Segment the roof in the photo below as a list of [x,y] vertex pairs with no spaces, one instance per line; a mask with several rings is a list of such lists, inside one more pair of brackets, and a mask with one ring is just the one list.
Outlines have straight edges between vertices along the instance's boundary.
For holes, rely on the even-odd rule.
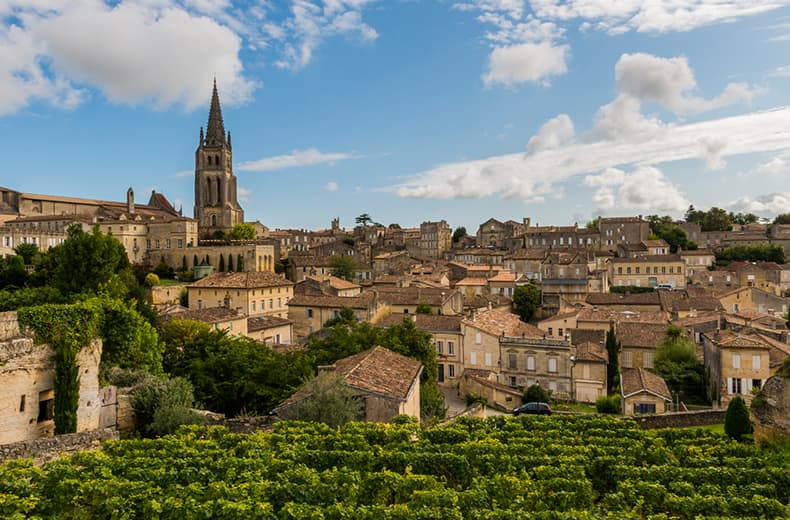
[[464,324],[481,330],[495,336],[506,335],[504,336],[519,337],[542,338],[546,335],[543,331],[532,325],[524,322],[519,319],[518,315],[508,312],[492,309],[477,311],[472,319],[464,319]]
[[670,254],[666,255],[651,255],[636,257],[621,257],[612,259],[612,264],[627,263],[662,263],[681,262],[683,261],[679,255],[675,254]]
[[733,262],[726,266],[721,268],[722,270],[736,272],[748,268],[756,268],[762,270],[778,271],[783,269],[776,262],[756,262],[740,261],[738,262]]
[[634,323],[622,322],[617,324],[616,329],[616,338],[621,343],[624,348],[634,347],[641,348],[656,348],[659,343],[666,337],[667,324]]
[[603,345],[597,342],[587,342],[576,345],[575,356],[576,360],[579,361],[595,362],[608,363],[608,353]]
[[490,278],[488,278],[488,282],[500,282],[511,283],[516,281],[517,277],[516,273],[506,272],[501,272]]
[[643,242],[641,243],[648,247],[669,247],[669,244],[663,239],[654,239],[652,240],[648,239],[648,240],[641,241]]
[[646,391],[663,399],[671,401],[672,397],[664,379],[659,376],[641,368],[631,368],[622,370],[621,379],[621,386],[624,398]]
[[[369,392],[403,401],[407,399],[410,390],[421,373],[422,367],[421,363],[415,360],[399,354],[381,346],[377,346],[362,352],[336,361],[334,365],[334,372],[342,376],[347,385],[358,390]],[[309,395],[304,387],[283,402],[280,406],[298,401]]]
[[448,288],[440,289],[436,288],[414,287],[396,287],[380,286],[372,290],[378,295],[380,301],[390,305],[414,305],[422,303],[430,305],[441,305],[457,292]]
[[602,346],[605,344],[606,331],[602,330],[574,329],[571,329],[571,342],[575,345],[581,345],[585,343],[595,343]]
[[266,271],[251,271],[246,272],[216,273],[203,278],[189,285],[188,288],[215,288],[238,289],[252,289],[264,287],[293,286],[292,282],[277,274]]
[[302,294],[296,295],[289,300],[287,304],[290,308],[298,306],[305,307],[316,307],[335,308],[340,309],[344,308],[357,309],[368,309],[376,296],[371,293],[364,293],[357,296],[346,296],[314,295]]
[[750,331],[736,331],[727,329],[718,331],[715,335],[709,336],[719,348],[744,348],[767,349],[771,347],[761,338],[761,336]]
[[505,255],[504,259],[517,260],[521,259],[526,260],[540,260],[544,259],[547,253],[547,249],[533,248],[529,248],[525,249],[520,249],[516,250],[509,254]]
[[274,316],[257,316],[255,317],[251,317],[247,319],[247,328],[248,332],[254,332],[260,330],[289,325],[293,323],[291,320]]
[[487,285],[488,279],[484,278],[477,278],[467,277],[455,283],[455,286],[483,286]]
[[312,279],[320,282],[324,281],[328,281],[330,286],[331,287],[339,290],[356,289],[360,288],[360,285],[334,276],[328,275],[316,275],[314,276],[307,276],[306,278]]
[[415,314],[405,315],[402,313],[391,313],[383,317],[377,324],[382,327],[388,327],[402,324],[405,319],[410,319],[414,321],[417,328],[421,330],[433,332],[455,332],[460,333],[461,329],[461,323],[465,318],[462,316],[455,316],[428,314]]
[[661,311],[641,311],[617,310],[606,308],[601,309],[588,307],[580,310],[577,316],[577,322],[627,322],[650,323],[667,324],[667,314]]
[[579,315],[580,309],[575,309],[561,313],[558,313],[551,316],[540,321],[540,323],[549,322],[553,322],[557,320],[573,318]]
[[625,294],[617,293],[593,293],[589,294],[586,301],[592,305],[599,305],[603,306],[608,305],[660,305],[660,298],[657,292],[646,292],[644,293]]
[[198,321],[211,324],[215,323],[228,321],[241,318],[242,316],[238,311],[224,307],[209,308],[188,310],[181,312],[175,312],[169,315],[163,316],[163,320],[183,319],[188,320]]
[[686,256],[716,256],[713,252],[707,249],[699,249],[695,250],[684,250],[677,252],[681,257]]

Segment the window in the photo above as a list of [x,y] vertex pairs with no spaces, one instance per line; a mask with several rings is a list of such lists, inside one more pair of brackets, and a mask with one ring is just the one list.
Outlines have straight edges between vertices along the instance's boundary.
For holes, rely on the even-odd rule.
[[177,248],[183,248],[183,239],[177,239]]
[[643,367],[646,368],[654,368],[654,353],[652,352],[646,352],[644,353],[643,362]]
[[166,248],[169,249],[171,248],[171,239],[166,239]]
[[558,388],[557,382],[555,381],[550,381],[549,384],[549,389],[552,393],[556,393]]
[[563,328],[558,328],[558,335],[559,337],[563,337]]
[[[517,369],[517,355],[514,353],[509,353],[508,356],[508,365],[510,369]],[[510,386],[514,386],[516,385],[512,385]]]
[[638,267],[635,267],[635,274],[640,274],[640,267],[636,266]]
[[255,312],[256,310],[256,302],[254,301],[252,301],[252,307],[251,305],[252,312]]
[[37,422],[42,422],[52,420],[54,417],[54,390],[48,390],[39,393],[39,410]]
[[553,329],[554,328],[550,327],[548,329],[548,335],[551,336],[553,335]]
[[25,404],[26,396],[24,395],[22,395],[20,399],[20,403],[19,408],[20,413],[24,412],[25,410]]
[[486,353],[485,356],[485,365],[488,366],[492,366],[492,357],[491,353]]
[[641,414],[656,413],[656,403],[634,403],[634,413]]
[[548,371],[551,372],[557,372],[557,358],[551,357],[548,361]]
[[443,354],[443,341],[437,341],[436,344],[437,351],[439,354]]
[[623,270],[622,267],[618,267],[617,272],[617,274],[623,274]]
[[631,274],[631,267],[627,267],[626,270],[626,274]]
[[632,352],[628,351],[622,353],[623,365],[624,368],[632,368],[633,365],[632,360]]
[[760,370],[761,368],[761,357],[758,355],[753,355],[752,358],[752,368],[755,370]]
[[481,334],[480,332],[476,332],[475,337],[475,343],[477,344],[481,344],[482,341]]
[[148,239],[146,241],[146,249],[151,249],[151,241],[152,240]]
[[528,356],[527,359],[527,370],[535,370],[535,357],[533,356]]
[[448,366],[447,364],[448,370],[448,376],[452,378],[453,377],[455,377],[455,369],[454,365],[450,364]]
[[448,355],[454,355],[454,342],[452,341],[448,341],[447,344],[447,351]]
[[509,382],[510,386],[514,387],[517,386],[516,376],[510,376],[509,378]]
[[752,382],[752,388],[760,391],[762,383],[761,379],[753,379]]
[[731,381],[730,393],[733,394],[741,394],[742,392],[742,380],[739,378],[732,378]]
[[738,369],[741,367],[740,358],[740,354],[733,354],[732,357],[732,368]]
[[198,300],[198,309],[202,309],[203,308],[203,304],[202,300]]
[[309,318],[313,318],[313,310],[311,309],[307,309],[306,312],[306,317]]
[[470,364],[474,365],[477,364],[477,359],[476,352],[471,352],[470,355]]

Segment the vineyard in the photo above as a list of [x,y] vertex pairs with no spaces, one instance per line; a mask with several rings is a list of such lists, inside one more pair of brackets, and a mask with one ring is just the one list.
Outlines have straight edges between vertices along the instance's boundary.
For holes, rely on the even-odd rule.
[[789,517],[790,463],[785,455],[736,442],[706,430],[641,430],[632,422],[596,417],[528,417],[513,418],[465,419],[444,428],[422,429],[414,423],[391,424],[352,423],[338,430],[316,423],[279,422],[273,431],[246,435],[231,434],[221,428],[191,427],[162,439],[111,441],[100,451],[81,453],[37,467],[27,460],[0,465],[0,518],[174,518],[349,519],[694,518],[698,517],[781,518]]

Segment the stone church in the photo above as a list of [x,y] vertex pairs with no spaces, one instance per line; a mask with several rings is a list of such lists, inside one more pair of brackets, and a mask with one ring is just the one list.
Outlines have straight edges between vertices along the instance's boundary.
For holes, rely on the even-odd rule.
[[194,218],[199,224],[202,237],[210,237],[218,231],[227,231],[237,224],[244,222],[244,212],[237,200],[237,180],[233,172],[231,134],[225,131],[217,88],[215,79],[208,121],[205,135],[201,126],[199,143],[195,156]]

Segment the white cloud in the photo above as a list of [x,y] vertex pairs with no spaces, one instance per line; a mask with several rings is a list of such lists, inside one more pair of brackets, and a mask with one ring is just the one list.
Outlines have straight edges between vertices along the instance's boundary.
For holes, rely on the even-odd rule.
[[529,198],[551,194],[556,184],[577,175],[598,172],[611,167],[656,165],[683,160],[694,159],[707,160],[709,149],[700,144],[703,137],[711,143],[726,142],[727,146],[718,151],[721,158],[753,153],[790,149],[790,106],[776,109],[693,123],[668,126],[657,134],[571,144],[537,154],[518,153],[440,165],[421,173],[392,189],[401,197],[448,199],[453,198],[478,198],[490,196]]
[[337,192],[339,189],[338,183],[333,181],[329,181],[324,187],[325,190],[329,192]]
[[178,177],[193,177],[194,175],[194,171],[192,170],[183,170],[176,172],[175,176]]
[[778,192],[754,197],[746,196],[740,198],[726,205],[727,208],[735,212],[748,212],[760,215],[790,213],[790,192]]
[[489,86],[499,83],[508,86],[525,82],[541,82],[545,84],[548,77],[560,75],[567,73],[566,56],[570,48],[566,45],[556,46],[549,42],[525,43],[517,45],[502,47],[496,47],[489,56],[488,72],[483,76],[484,85]]
[[[585,186],[599,187],[592,198],[598,209],[604,211],[616,208],[620,210],[626,208],[649,211],[658,211],[679,212],[685,210],[690,204],[683,194],[655,167],[642,166],[630,173],[614,168],[608,168],[602,173],[598,175],[589,175],[582,181]],[[619,187],[615,196],[615,187]]]
[[592,22],[591,26],[611,34],[620,34],[633,30],[640,32],[659,33],[678,31],[687,31],[712,24],[733,22],[739,18],[772,11],[788,4],[787,0],[662,0],[658,1],[646,0],[529,0],[536,16],[543,19],[572,20],[580,20]]
[[237,197],[239,201],[244,202],[249,202],[251,198],[252,194],[252,190],[248,188],[244,187],[239,187],[237,191]]
[[362,155],[351,153],[325,153],[313,148],[303,150],[295,150],[288,154],[265,158],[259,160],[244,162],[238,165],[236,169],[240,171],[273,171],[291,168],[308,166],[327,163],[331,165],[338,161],[362,158]]
[[756,169],[756,173],[761,174],[776,175],[788,172],[787,171],[787,164],[785,158],[787,157],[779,155],[781,156],[776,156],[764,163],[757,165]]
[[776,68],[769,73],[769,75],[779,77],[790,77],[790,65],[785,65]]
[[527,145],[528,153],[532,154],[545,150],[554,148],[571,143],[575,136],[575,132],[573,123],[570,117],[566,114],[561,114],[543,124],[536,135],[530,138]]
[[659,103],[677,114],[685,114],[702,112],[729,105],[741,100],[750,100],[753,95],[752,89],[747,85],[739,83],[728,84],[720,95],[712,99],[704,99],[690,94],[697,86],[694,74],[685,57],[663,58],[643,53],[623,54],[616,64],[615,71],[617,89],[620,94],[630,96],[643,102],[651,101]]
[[596,136],[606,139],[635,138],[648,137],[666,129],[666,124],[656,118],[643,115],[641,111],[641,101],[631,96],[621,94],[612,102],[599,108],[595,116],[593,132]]

